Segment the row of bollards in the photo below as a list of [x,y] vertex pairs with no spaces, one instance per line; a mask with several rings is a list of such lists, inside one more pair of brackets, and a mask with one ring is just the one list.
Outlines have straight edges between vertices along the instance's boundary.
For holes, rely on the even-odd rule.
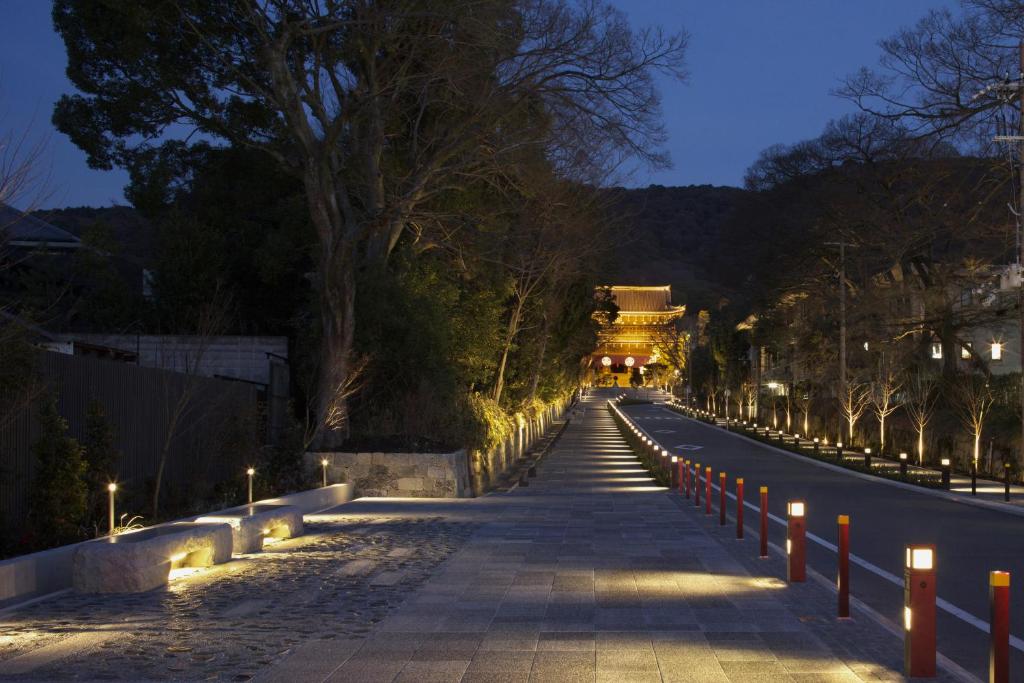
[[[904,673],[909,677],[936,677],[936,588],[935,547],[931,545],[908,545],[905,549],[903,626],[904,634]],[[990,611],[989,683],[1009,683],[1009,571],[991,571],[989,579]],[[671,456],[669,469],[670,489],[692,500],[695,509],[701,509],[701,489],[704,489],[704,516],[712,516],[712,467],[680,456]],[[807,506],[804,500],[787,501],[786,569],[788,582],[797,583],[806,581],[806,530]],[[850,516],[840,514],[837,519],[837,617],[843,619],[850,618]],[[663,463],[669,460],[667,450],[662,449],[616,407],[610,404],[618,426],[661,457]],[[760,486],[759,557],[768,558],[768,486]],[[744,479],[735,478],[736,515],[736,539],[743,540]],[[719,471],[719,526],[726,526],[727,473]],[[943,463],[943,482],[948,483],[948,465]],[[868,451],[864,459],[870,463]]]

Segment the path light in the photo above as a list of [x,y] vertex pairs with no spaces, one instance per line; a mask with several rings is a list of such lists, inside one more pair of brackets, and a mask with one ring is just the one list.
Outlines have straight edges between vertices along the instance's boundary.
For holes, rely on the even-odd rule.
[[940,460],[941,470],[941,481],[943,489],[949,490],[951,485],[950,458],[943,458]]
[[795,500],[787,502],[787,542],[786,546],[787,554],[787,577],[790,582],[804,582],[806,577],[805,518],[806,506],[804,501]]
[[907,546],[904,579],[904,674],[909,677],[934,677],[936,673],[936,594],[934,546]]
[[109,526],[109,535],[113,536],[115,531],[115,494],[118,488],[116,483],[110,482],[107,487],[108,493],[108,504]]
[[321,460],[322,470],[323,487],[327,487],[327,471],[328,461],[326,457]]
[[251,504],[253,503],[253,479],[255,472],[255,468],[249,467],[246,471],[248,478],[248,503]]
[[900,474],[903,478],[907,476],[908,462],[908,454],[905,452],[901,452],[899,455],[899,460]]

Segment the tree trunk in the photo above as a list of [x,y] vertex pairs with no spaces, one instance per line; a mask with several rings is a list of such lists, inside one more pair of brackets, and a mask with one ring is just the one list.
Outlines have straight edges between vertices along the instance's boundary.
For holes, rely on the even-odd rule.
[[530,394],[530,401],[535,400],[541,371],[545,358],[548,339],[549,317],[545,314],[544,319],[540,350],[533,369]]
[[522,311],[523,305],[522,301],[517,300],[510,317],[497,375],[493,392],[493,399],[496,403],[500,403],[501,396],[503,392],[504,382],[504,378],[511,347],[518,333],[522,315]]

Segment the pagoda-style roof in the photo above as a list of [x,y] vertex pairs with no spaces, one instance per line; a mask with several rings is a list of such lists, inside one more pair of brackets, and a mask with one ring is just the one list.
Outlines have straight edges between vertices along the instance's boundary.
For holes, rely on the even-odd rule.
[[609,287],[615,302],[621,312],[655,312],[670,311],[674,309],[671,303],[671,285],[657,286],[629,286],[617,285]]

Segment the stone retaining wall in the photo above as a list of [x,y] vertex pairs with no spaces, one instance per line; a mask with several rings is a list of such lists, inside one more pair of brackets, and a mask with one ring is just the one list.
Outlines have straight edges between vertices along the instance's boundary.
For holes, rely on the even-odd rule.
[[469,497],[473,495],[467,454],[464,449],[448,453],[391,453],[375,452],[353,453],[335,452],[306,454],[306,465],[320,474],[322,458],[328,460],[328,481],[340,480],[353,484],[358,496],[381,497],[391,496],[440,498],[447,497]]

